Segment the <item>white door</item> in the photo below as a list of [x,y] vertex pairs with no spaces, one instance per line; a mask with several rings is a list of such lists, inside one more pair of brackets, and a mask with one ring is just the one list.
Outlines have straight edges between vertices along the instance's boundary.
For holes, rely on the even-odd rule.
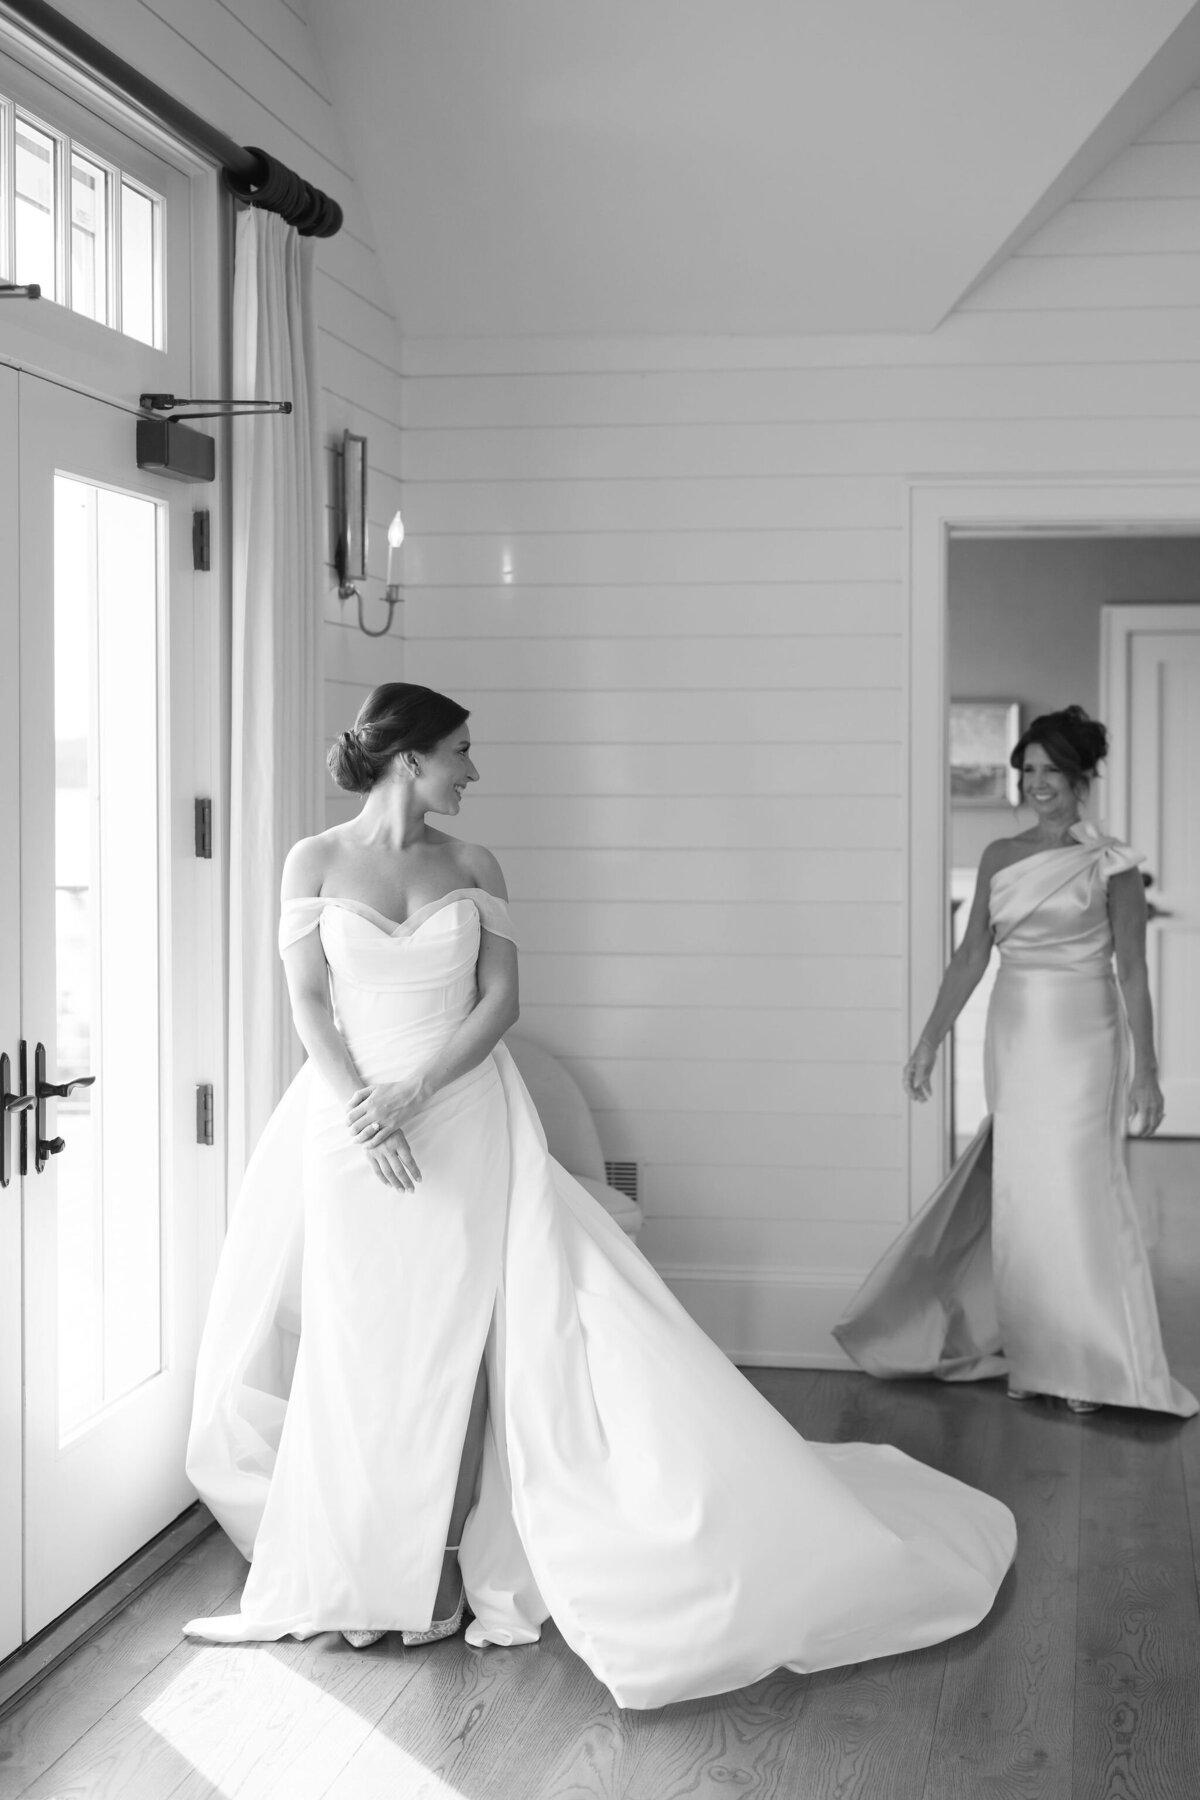
[[1108,606],[1104,620],[1105,691],[1114,743],[1106,799],[1111,828],[1146,854],[1151,916],[1148,933],[1148,962],[1166,1110],[1162,1135],[1200,1138],[1200,605]]
[[[20,1036],[19,860],[20,796],[15,773],[19,766],[19,693],[17,583],[14,577],[18,564],[18,506],[17,373],[0,365],[0,567],[5,573],[0,585],[0,779],[0,1072],[3,1095],[19,1087],[18,1068]],[[21,1184],[17,1159],[21,1115],[0,1106],[0,1658],[22,1642],[22,1345]]]
[[136,470],[132,412],[23,373],[17,377],[19,418],[20,888],[17,938],[25,1092],[91,1082],[24,1113],[24,1199],[24,1636],[55,1618],[193,1502],[182,1464],[197,1330],[197,1229],[214,1152],[196,1144],[196,1084],[211,1078],[200,997],[211,944],[207,868],[195,859],[194,796],[212,791],[200,762],[191,526],[197,491]]

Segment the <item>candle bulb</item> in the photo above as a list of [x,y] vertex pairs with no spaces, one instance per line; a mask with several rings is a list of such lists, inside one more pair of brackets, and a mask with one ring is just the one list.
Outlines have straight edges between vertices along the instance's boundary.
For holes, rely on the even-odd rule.
[[389,588],[398,587],[400,580],[400,552],[405,533],[401,514],[398,509],[388,528],[387,535],[388,544],[387,583]]

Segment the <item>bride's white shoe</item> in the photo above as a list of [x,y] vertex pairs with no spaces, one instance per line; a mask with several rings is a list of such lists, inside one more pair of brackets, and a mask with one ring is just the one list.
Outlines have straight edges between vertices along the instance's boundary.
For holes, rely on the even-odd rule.
[[341,1634],[345,1641],[356,1649],[361,1649],[376,1643],[386,1635],[386,1630],[361,1629],[343,1629]]
[[[455,1612],[448,1618],[440,1621],[434,1620],[428,1629],[417,1631],[402,1631],[402,1641],[406,1647],[416,1647],[445,1639],[456,1635],[462,1625],[465,1608],[465,1589],[460,1581],[459,1598]],[[445,1554],[457,1554],[461,1546],[447,1546]]]

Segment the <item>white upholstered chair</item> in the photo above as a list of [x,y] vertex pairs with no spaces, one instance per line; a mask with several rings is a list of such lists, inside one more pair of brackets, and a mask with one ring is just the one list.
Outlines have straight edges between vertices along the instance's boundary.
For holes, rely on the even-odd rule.
[[604,1160],[596,1128],[584,1096],[571,1075],[552,1054],[528,1037],[512,1032],[505,1040],[541,1118],[551,1155],[597,1199],[630,1237],[635,1239],[643,1222],[642,1208],[636,1202],[606,1183]]

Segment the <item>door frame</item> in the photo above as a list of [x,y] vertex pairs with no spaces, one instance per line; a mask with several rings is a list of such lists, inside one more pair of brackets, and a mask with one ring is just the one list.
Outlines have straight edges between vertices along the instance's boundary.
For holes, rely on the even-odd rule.
[[[923,477],[907,483],[908,681],[909,779],[906,846],[907,952],[903,1005],[906,1051],[933,1003],[948,956],[948,924],[945,897],[949,838],[948,757],[948,548],[952,535],[971,532],[986,536],[1200,535],[1200,474],[1158,478],[1117,474],[1102,477],[1036,476],[998,480]],[[945,1176],[949,1105],[946,1058],[940,1056],[929,1104],[907,1106],[901,1133],[907,1172],[909,1217],[914,1215]]]
[[[0,19],[0,53],[54,89],[67,113],[81,109],[174,167],[186,180],[186,214],[190,232],[190,354],[186,362],[143,345],[141,363],[127,341],[56,305],[53,333],[21,327],[15,310],[0,356],[1,373],[29,373],[128,411],[131,462],[139,392],[162,387],[189,394],[226,393],[229,384],[232,269],[232,207],[222,192],[218,164],[177,139],[123,94],[12,19]],[[215,1144],[198,1171],[194,1242],[196,1303],[202,1315],[225,1232],[226,1033],[230,642],[230,487],[227,422],[215,419],[210,426],[218,440],[217,481],[196,490],[196,503],[210,513],[211,572],[195,574],[192,631],[196,667],[213,669],[211,691],[192,710],[197,769],[204,769],[204,790],[213,801],[212,859],[195,867],[207,891],[206,963],[212,974],[199,995],[198,1045],[214,1085]],[[21,1439],[22,1371],[20,1306],[0,1306],[0,1424]],[[22,1471],[20,1459],[0,1459],[0,1529],[6,1542],[22,1545]],[[20,1182],[0,1193],[0,1286],[8,1269],[20,1269]],[[0,1663],[13,1645],[11,1614],[23,1615],[23,1581],[18,1563],[15,1595],[9,1592],[0,1558]],[[0,496],[0,553],[15,567],[16,482]],[[16,656],[0,661],[0,700],[16,697]],[[0,827],[10,825],[7,842],[18,842],[7,785],[0,793]],[[0,945],[0,975],[8,966]]]

